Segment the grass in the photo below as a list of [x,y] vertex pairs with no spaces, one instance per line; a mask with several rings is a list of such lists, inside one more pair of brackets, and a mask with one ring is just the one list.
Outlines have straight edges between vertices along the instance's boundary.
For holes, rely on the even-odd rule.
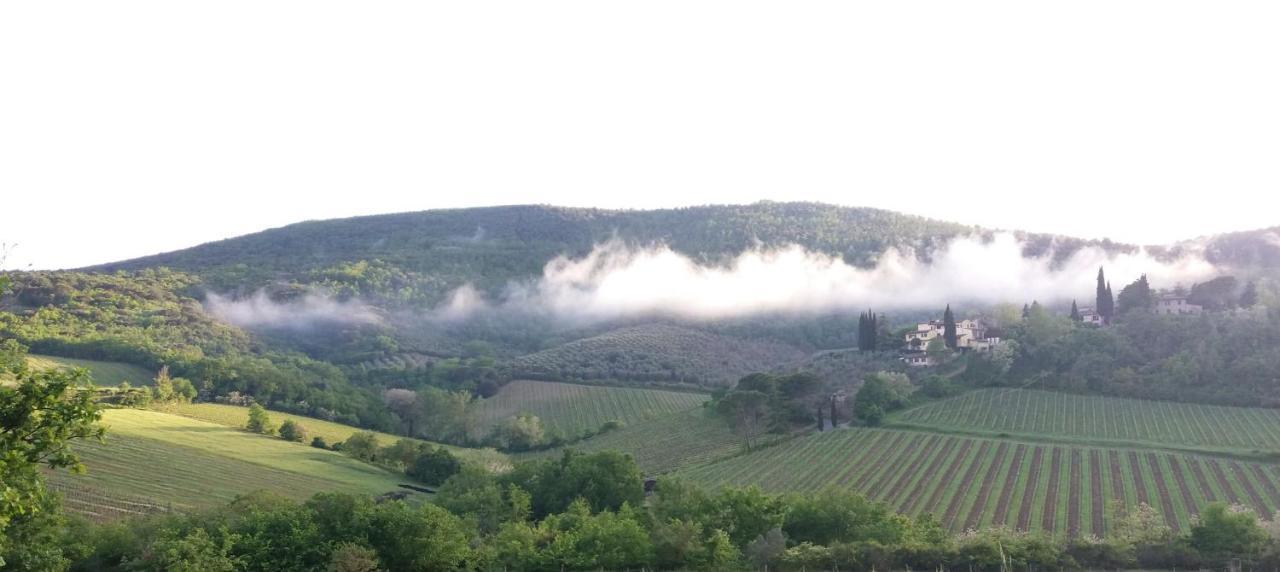
[[[1196,503],[1234,499],[1268,518],[1280,508],[1280,466],[1198,455],[1136,449],[1093,447],[1037,443],[885,429],[840,429],[797,438],[747,453],[683,467],[675,473],[705,487],[757,484],[770,491],[807,493],[827,487],[850,488],[911,515],[932,513],[951,529],[959,532],[971,518],[980,526],[1002,516],[1006,524],[1015,528],[1022,519],[1027,529],[1065,536],[1071,511],[1076,511],[1081,534],[1095,533],[1090,517],[1093,499],[1088,480],[1092,468],[1090,451],[1098,452],[1100,477],[1107,484],[1117,469],[1125,489],[1118,494],[1104,485],[1102,506],[1117,497],[1130,506],[1137,504],[1136,487],[1138,480],[1145,486],[1151,504],[1172,527],[1186,531],[1196,507],[1186,507],[1171,467],[1175,461]],[[1074,451],[1079,457],[1082,482],[1074,506],[1070,501],[1070,466]],[[1014,482],[1004,515],[996,515],[1002,488],[1009,479]],[[1198,468],[1212,492],[1208,496],[1193,493],[1198,486],[1193,468]],[[1038,474],[1031,476],[1033,447],[1042,448]],[[1052,457],[1059,454],[1056,490],[1051,493]],[[1006,454],[994,471],[989,471],[1001,443],[1006,445]],[[1157,485],[1152,463],[1160,469],[1167,502]],[[1115,451],[1122,461],[1114,470],[1108,462],[1108,453]],[[1132,472],[1128,453],[1137,452],[1139,473]],[[992,476],[986,496],[979,494],[988,475]],[[1022,461],[1015,467],[1011,459],[1021,447]],[[1045,519],[1046,509],[1054,510],[1053,519]],[[951,463],[963,451],[960,463]],[[1221,477],[1211,469],[1219,468]]]
[[709,399],[705,394],[621,387],[592,386],[553,382],[518,380],[506,385],[495,395],[482,401],[479,409],[478,438],[491,431],[493,427],[504,420],[520,413],[527,413],[538,416],[546,430],[571,438],[598,429],[607,421],[618,420],[629,425],[656,419],[677,411],[694,409]]
[[217,506],[252,491],[263,490],[300,500],[320,492],[335,491],[362,494],[379,494],[397,489],[403,478],[389,471],[336,453],[190,418],[153,411],[122,409],[105,411],[103,422],[109,429],[105,442],[79,442],[73,446],[88,470],[79,476],[60,471],[48,475],[53,488],[70,491],[68,507],[94,517],[126,500],[179,509]]
[[[248,408],[230,405],[206,403],[174,404],[162,406],[161,411],[233,428],[243,428],[247,422]],[[270,415],[273,423],[277,425],[288,419],[305,426],[310,435],[323,437],[328,444],[344,441],[352,434],[363,429],[310,417],[274,411],[270,411]],[[506,470],[510,465],[510,460],[506,455],[492,449],[474,449],[438,444],[462,458],[479,464],[495,471]],[[374,432],[380,445],[388,445],[405,437],[384,433]]]
[[84,368],[89,370],[95,385],[102,386],[114,386],[126,381],[134,386],[151,385],[156,373],[136,365],[122,363],[68,358],[34,354],[27,357],[28,366],[38,370],[44,370],[60,368]]
[[1071,394],[1034,390],[1006,389],[983,389],[910,409],[891,416],[888,426],[983,436],[1008,435],[1103,445],[1151,447],[1209,453],[1214,452],[1261,457],[1280,453],[1280,412],[1270,409],[1232,407]]

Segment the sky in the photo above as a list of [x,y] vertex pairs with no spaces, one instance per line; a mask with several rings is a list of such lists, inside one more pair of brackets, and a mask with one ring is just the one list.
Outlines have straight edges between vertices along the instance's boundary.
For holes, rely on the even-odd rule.
[[795,199],[876,207],[973,224],[1152,244],[1280,223],[1280,33],[1280,4],[1274,2],[1098,1],[1069,2],[790,2],[716,1],[576,2],[356,2],[235,0],[218,2],[0,2],[0,243],[11,245],[5,268],[71,268],[161,252],[304,220],[436,208],[532,203],[628,209]]

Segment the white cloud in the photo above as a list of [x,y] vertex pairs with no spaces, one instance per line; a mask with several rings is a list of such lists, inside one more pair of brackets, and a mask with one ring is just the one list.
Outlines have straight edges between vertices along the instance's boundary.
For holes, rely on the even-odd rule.
[[308,293],[296,299],[285,302],[274,301],[264,291],[260,290],[247,298],[235,299],[214,293],[206,293],[205,307],[208,312],[222,320],[237,326],[250,328],[292,329],[297,330],[308,329],[325,324],[372,324],[381,322],[381,318],[373,308],[357,300],[340,301],[321,293]]
[[[1093,295],[1097,268],[1104,265],[1116,291],[1145,272],[1156,287],[1169,287],[1213,276],[1214,267],[1196,255],[1162,262],[1143,251],[1110,254],[1096,247],[1083,248],[1055,264],[1050,257],[1024,258],[1023,244],[1010,234],[998,234],[992,239],[964,238],[951,241],[924,262],[911,253],[889,250],[872,269],[858,268],[832,256],[810,252],[798,246],[747,251],[723,266],[704,266],[664,246],[642,249],[629,248],[618,242],[603,243],[583,258],[560,257],[547,264],[541,278],[533,283],[513,286],[495,305],[505,311],[522,310],[549,313],[557,317],[594,320],[646,315],[670,315],[701,319],[713,319],[775,312],[804,313],[865,308],[886,309],[937,308],[949,303],[1050,302],[1079,298],[1086,305]],[[456,319],[486,307],[469,286],[456,292],[440,313]]]

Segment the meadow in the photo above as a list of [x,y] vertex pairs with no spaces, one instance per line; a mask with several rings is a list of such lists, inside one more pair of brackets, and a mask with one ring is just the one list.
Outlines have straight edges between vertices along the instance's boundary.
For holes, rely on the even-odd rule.
[[104,411],[103,424],[109,429],[105,442],[78,442],[73,446],[88,470],[79,476],[62,471],[48,473],[51,488],[67,492],[68,507],[93,518],[108,518],[121,511],[121,505],[138,504],[141,512],[152,509],[179,510],[223,505],[238,496],[261,490],[300,500],[319,492],[336,491],[374,495],[397,490],[404,477],[389,471],[336,453],[190,418],[147,410],[120,409]]
[[1100,443],[1111,442],[1261,454],[1280,454],[1280,412],[1272,409],[1235,407],[1109,397],[1019,389],[982,389],[907,410],[893,416],[889,425],[943,431],[957,431],[995,435],[1048,436]]
[[709,399],[705,394],[623,387],[592,386],[553,382],[518,380],[506,385],[495,395],[480,402],[477,425],[478,438],[488,433],[498,423],[519,413],[528,413],[538,417],[547,431],[570,437],[597,430],[606,422],[617,420],[629,425],[659,418],[674,412],[698,407]]
[[81,368],[88,369],[95,385],[100,386],[116,386],[123,382],[127,382],[134,386],[152,385],[156,373],[136,365],[131,364],[40,355],[28,355],[27,360],[28,366],[37,370],[43,370],[63,368]]
[[[249,408],[231,405],[207,403],[178,403],[160,406],[158,410],[231,428],[242,428],[246,426]],[[321,436],[329,445],[346,440],[351,434],[363,430],[352,426],[304,416],[275,411],[269,411],[271,419],[277,426],[285,420],[291,420],[304,426],[312,437]],[[510,460],[504,454],[492,449],[474,449],[434,443],[438,446],[444,447],[459,457],[476,463],[496,471],[504,470],[510,467]],[[373,431],[380,446],[386,446],[406,437]]]
[[1035,530],[1063,536],[1105,533],[1108,503],[1116,499],[1131,507],[1141,502],[1154,507],[1174,530],[1186,531],[1200,508],[1210,501],[1223,501],[1243,505],[1268,518],[1280,508],[1280,467],[1227,458],[1132,449],[1073,446],[883,429],[838,429],[784,442],[746,454],[684,469],[677,474],[704,486],[756,484],[769,491],[809,492],[829,487],[853,489],[908,515],[932,513],[953,531],[1002,525],[1021,530]]

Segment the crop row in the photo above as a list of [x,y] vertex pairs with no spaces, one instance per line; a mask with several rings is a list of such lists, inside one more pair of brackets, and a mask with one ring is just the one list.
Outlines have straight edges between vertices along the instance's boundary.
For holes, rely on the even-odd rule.
[[1021,530],[1041,530],[1060,535],[1103,534],[1107,525],[1109,502],[1119,499],[1128,507],[1143,502],[1157,510],[1174,530],[1185,530],[1203,505],[1217,500],[1245,506],[1269,518],[1280,506],[1280,467],[1198,455],[1038,444],[891,430],[842,429],[787,442],[743,455],[688,468],[680,474],[702,485],[757,485],[772,491],[807,492],[829,487],[853,489],[909,515],[932,513],[953,531],[1004,524]]
[[1280,412],[1268,409],[1231,407],[1059,393],[1033,390],[1003,389],[975,391],[903,412],[897,419],[902,422],[925,427],[966,429],[1002,433],[1061,435],[1081,438],[1177,444],[1184,446],[1262,450],[1280,450]]
[[704,394],[632,388],[589,386],[565,383],[518,380],[505,385],[499,393],[482,401],[479,410],[478,431],[487,432],[496,424],[514,415],[525,413],[537,416],[546,429],[567,436],[573,436],[589,430],[595,430],[608,421],[617,420],[629,424],[641,422],[679,411],[699,407],[707,398]]

